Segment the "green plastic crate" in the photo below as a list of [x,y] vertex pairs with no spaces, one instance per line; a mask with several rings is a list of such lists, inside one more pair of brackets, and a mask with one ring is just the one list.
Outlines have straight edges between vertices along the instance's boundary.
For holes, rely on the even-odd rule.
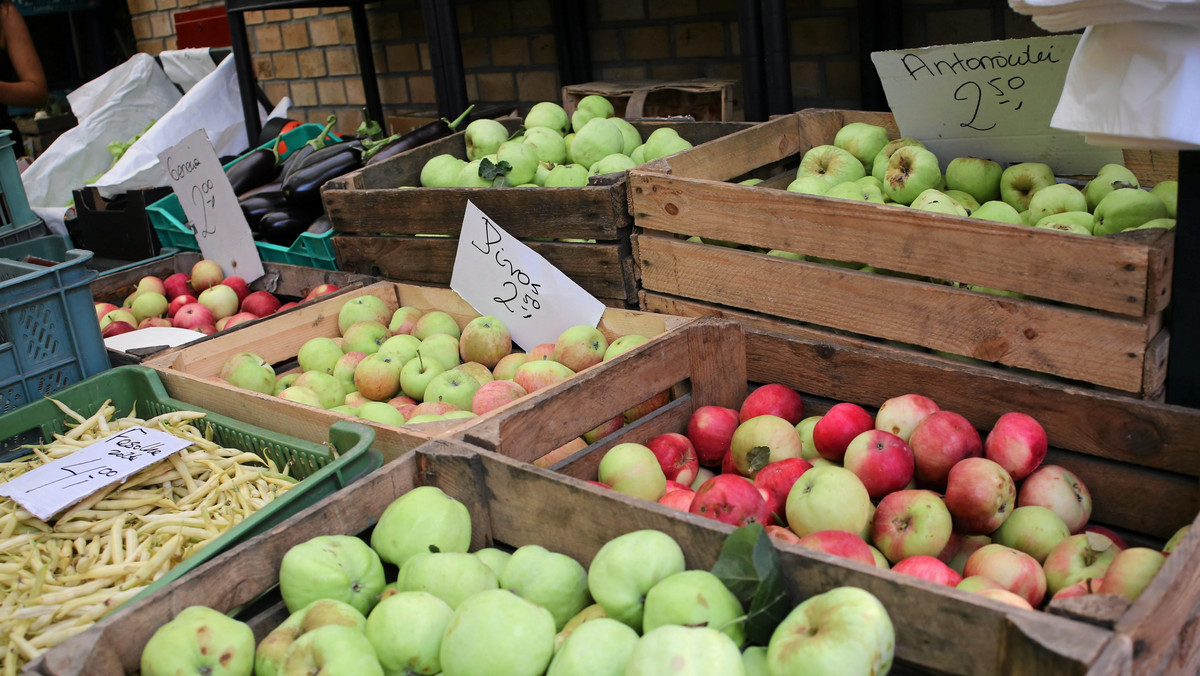
[[[375,433],[371,427],[349,421],[337,421],[330,427],[328,445],[300,440],[217,414],[170,397],[155,371],[147,367],[134,365],[115,368],[57,392],[53,397],[81,414],[90,415],[108,399],[117,410],[115,417],[127,416],[135,407],[139,417],[148,418],[165,413],[184,410],[203,411],[208,415],[197,426],[211,425],[215,442],[223,446],[237,448],[270,458],[280,467],[290,462],[289,473],[300,480],[295,486],[218,537],[144,589],[131,603],[174,580],[225,550],[271,528],[285,519],[382,466],[382,455],[369,447],[374,441]],[[19,411],[0,416],[0,462],[28,454],[22,445],[44,443],[67,430],[68,418],[48,398],[26,405]]]
[[[282,263],[325,269],[337,270],[336,260],[332,242],[333,230],[318,234],[302,233],[291,246],[287,247],[265,242],[255,242],[262,261]],[[191,251],[200,250],[193,230],[176,195],[173,193],[147,207],[147,214],[162,246]],[[285,158],[321,133],[324,125],[309,123],[296,127],[282,136],[287,151],[281,153],[281,157]],[[226,169],[246,157],[249,153],[225,165]],[[273,140],[260,147],[270,148]]]

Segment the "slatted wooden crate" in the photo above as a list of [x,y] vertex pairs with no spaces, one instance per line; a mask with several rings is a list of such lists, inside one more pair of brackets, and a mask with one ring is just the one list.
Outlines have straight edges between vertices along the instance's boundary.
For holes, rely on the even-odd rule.
[[[368,294],[381,298],[393,310],[403,305],[414,306],[424,311],[439,310],[449,313],[461,327],[480,314],[452,290],[387,282],[382,282],[314,302],[275,317],[268,317],[244,328],[153,357],[144,362],[159,372],[170,394],[227,415],[238,414],[268,429],[276,429],[307,440],[325,438],[330,423],[348,416],[231,386],[218,377],[224,362],[240,352],[253,352],[275,367],[277,375],[295,370],[298,351],[307,340],[321,336],[338,337],[338,311],[347,300]],[[469,426],[485,417],[398,427],[375,423],[377,448],[389,462],[414,449],[419,444],[463,426]],[[689,321],[660,314],[610,308],[605,311],[598,326],[609,340],[625,334],[641,334],[652,339],[635,350],[654,345],[655,337]],[[568,386],[570,379],[547,390]],[[607,368],[602,364],[591,368]]]
[[[812,109],[784,116],[633,170],[630,179],[630,200],[636,226],[634,249],[644,293],[643,308],[657,310],[678,301],[785,318],[842,331],[965,356],[1151,398],[1162,397],[1168,339],[1162,315],[1169,302],[1174,232],[1157,230],[1090,237],[870,203],[801,194],[731,182],[750,175],[768,179],[765,185],[786,188],[804,151],[831,142],[840,126],[855,121],[879,124],[898,134],[890,114]],[[774,257],[753,251],[684,241],[688,236],[727,241],[763,250],[778,249],[919,276],[920,280]],[[1126,151],[1126,163],[1146,186],[1177,175],[1177,154]],[[1027,298],[998,296],[932,282],[929,278],[1018,292]]]
[[617,116],[629,119],[680,116],[689,116],[698,121],[727,121],[744,119],[744,114],[734,93],[738,81],[718,79],[698,78],[689,80],[673,81],[592,82],[567,85],[562,88],[563,107],[570,114],[575,110],[580,100],[589,95],[603,96],[613,104]]
[[[336,234],[333,240],[339,268],[410,283],[449,286],[466,203],[469,199],[500,226],[538,252],[594,296],[613,307],[636,307],[637,285],[630,245],[632,220],[628,212],[625,172],[595,177],[591,186],[574,188],[421,188],[419,174],[427,159],[446,153],[465,159],[464,131],[328,182],[321,193]],[[671,126],[696,146],[750,125],[746,123],[697,122],[639,123],[633,124],[645,136],[658,126]],[[521,128],[521,118],[500,119],[512,133]]]
[[[874,408],[890,397],[909,392],[923,393],[986,431],[1004,411],[1019,410],[1032,414],[1044,425],[1052,446],[1046,462],[1064,466],[1077,473],[1093,493],[1093,521],[1119,529],[1132,542],[1158,546],[1179,527],[1194,522],[1200,502],[1200,464],[1193,441],[1200,435],[1200,411],[1121,397],[968,365],[954,364],[891,348],[838,346],[805,337],[751,329],[744,336],[723,319],[705,318],[659,344],[657,353],[644,353],[595,376],[584,375],[568,395],[542,399],[536,394],[524,403],[463,432],[466,441],[509,457],[533,461],[550,452],[559,460],[549,468],[580,480],[593,480],[604,451],[623,441],[643,442],[660,433],[683,431],[693,410],[705,404],[737,406],[747,391],[746,382],[779,382],[797,389],[805,399],[806,415],[820,414],[837,401],[850,401]],[[1091,606],[1099,597],[1055,602],[1054,613],[1014,610],[960,591],[837,560],[829,576],[855,575],[853,583],[879,595],[897,622],[897,654],[905,660],[934,671],[962,674],[1046,673],[1050,674],[1195,673],[1200,664],[1197,622],[1200,618],[1200,576],[1195,573],[1195,558],[1200,552],[1200,529],[1193,529],[1137,603]],[[691,391],[652,414],[564,458],[553,449],[655,392],[687,380]],[[781,542],[779,546],[803,559],[819,557]],[[646,510],[665,509],[642,500]]]

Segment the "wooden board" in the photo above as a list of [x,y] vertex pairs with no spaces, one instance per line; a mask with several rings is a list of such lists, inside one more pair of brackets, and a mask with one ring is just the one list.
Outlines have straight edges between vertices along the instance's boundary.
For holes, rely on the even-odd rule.
[[678,116],[689,116],[698,121],[740,120],[744,115],[737,103],[734,92],[736,80],[698,78],[690,80],[672,81],[592,82],[562,86],[562,105],[569,115],[573,112],[581,99],[589,95],[601,95],[613,104],[616,116],[630,119]]

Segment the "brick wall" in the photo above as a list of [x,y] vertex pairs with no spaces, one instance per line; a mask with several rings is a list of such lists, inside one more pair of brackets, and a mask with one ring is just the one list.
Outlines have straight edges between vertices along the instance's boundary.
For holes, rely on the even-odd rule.
[[[737,0],[587,0],[589,43],[594,78],[601,80],[674,79],[701,77],[741,79]],[[322,122],[331,111],[338,114],[343,132],[357,126],[365,100],[357,65],[350,14],[346,8],[305,8],[249,12],[245,14],[255,69],[263,89],[272,102],[289,95],[295,104],[293,118]],[[524,108],[540,100],[558,100],[560,87],[549,0],[457,0],[456,4],[468,98],[477,103],[510,104]],[[812,106],[858,108],[861,100],[859,76],[861,66],[857,57],[858,17],[856,0],[794,0],[788,4],[793,99],[796,109]],[[372,45],[381,96],[387,114],[432,114],[436,104],[430,59],[418,0],[388,0],[368,6]],[[908,47],[1042,34],[1033,24],[994,0],[904,0],[904,41]],[[173,12],[224,4],[214,0],[127,0],[139,51],[153,53],[174,48]]]

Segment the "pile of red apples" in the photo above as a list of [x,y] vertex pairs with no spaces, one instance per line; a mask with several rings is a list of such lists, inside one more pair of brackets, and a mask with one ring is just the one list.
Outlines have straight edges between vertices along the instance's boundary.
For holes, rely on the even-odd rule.
[[178,272],[165,278],[146,276],[140,279],[134,291],[124,299],[121,308],[110,302],[95,302],[96,315],[104,338],[148,327],[175,327],[211,334],[287,309],[303,302],[338,290],[337,285],[325,284],[314,287],[302,301],[285,303],[268,291],[251,291],[245,279],[239,276],[226,276],[219,263],[206,259],[196,262],[189,273]]
[[757,521],[779,540],[960,589],[1023,608],[1040,608],[1054,598],[1102,593],[1137,599],[1187,529],[1185,525],[1163,548],[1129,547],[1114,531],[1089,523],[1093,500],[1081,479],[1063,466],[1044,464],[1048,436],[1036,419],[1022,412],[1003,413],[984,437],[962,416],[917,393],[887,399],[875,415],[855,403],[837,403],[821,416],[804,417],[803,399],[789,387],[773,383],[755,389],[738,409],[704,405],[693,412],[685,433],[664,433],[642,444],[622,443],[610,449],[600,461],[597,484],[737,526]]

